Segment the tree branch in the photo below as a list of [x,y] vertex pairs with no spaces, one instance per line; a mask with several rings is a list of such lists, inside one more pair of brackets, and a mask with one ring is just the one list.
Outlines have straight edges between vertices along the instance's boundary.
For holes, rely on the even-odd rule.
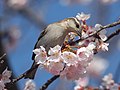
[[98,30],[94,33],[93,34],[88,36],[89,37],[83,38],[81,38],[75,41],[71,42],[69,42],[69,45],[74,45],[80,42],[81,41],[82,41],[91,37],[96,36],[98,32],[102,31],[103,29],[110,28],[115,26],[120,25],[120,20],[117,21],[112,23],[104,26],[101,26],[99,30]]
[[56,75],[54,76],[48,80],[47,81],[40,89],[41,90],[46,90],[49,85],[58,78],[60,77],[60,75]]
[[32,71],[37,68],[38,68],[39,64],[38,64],[34,66],[28,70],[24,73],[20,75],[20,76],[15,79],[12,79],[10,83],[6,84],[6,87],[10,88],[13,84],[25,77],[27,73],[31,72]]
[[108,36],[107,40],[104,42],[106,42],[113,38],[114,36],[119,35],[120,31],[120,29],[117,30]]
[[7,55],[5,54],[7,53],[4,53],[0,58],[0,60]]

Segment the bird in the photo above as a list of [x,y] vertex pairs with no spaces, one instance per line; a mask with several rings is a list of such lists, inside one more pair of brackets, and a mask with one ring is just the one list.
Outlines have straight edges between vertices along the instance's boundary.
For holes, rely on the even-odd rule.
[[[79,35],[80,36],[81,36],[82,28],[80,21],[75,17],[69,17],[71,18],[66,18],[60,21],[50,24],[43,30],[38,39],[34,47],[34,49],[40,48],[40,46],[43,46],[45,48],[46,52],[48,52],[50,48],[55,47],[53,46],[60,45],[62,47],[63,44],[65,39],[68,34],[68,33],[73,32]],[[34,79],[36,71],[37,71],[37,68],[35,68],[35,69],[27,73],[26,74],[24,78]],[[31,68],[35,66],[36,64],[35,59],[35,55],[33,52],[32,56],[32,60],[34,60],[34,61]]]

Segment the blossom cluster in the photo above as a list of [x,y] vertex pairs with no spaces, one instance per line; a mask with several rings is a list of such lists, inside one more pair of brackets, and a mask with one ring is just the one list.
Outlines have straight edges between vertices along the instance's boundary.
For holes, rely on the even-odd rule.
[[86,78],[80,79],[75,82],[76,83],[76,87],[75,85],[74,90],[85,90],[83,89],[90,90],[95,90],[93,89],[98,90],[119,90],[120,89],[120,85],[116,83],[115,82],[113,79],[113,78],[112,74],[107,74],[109,75],[105,75],[102,79],[101,85],[98,87],[87,86],[88,82],[88,79]]
[[119,84],[115,83],[114,79],[113,81],[113,76],[110,72],[110,74],[106,75],[102,78],[102,82],[100,87],[98,88],[102,89],[113,90],[119,90],[120,87]]
[[6,89],[5,88],[5,84],[10,82],[11,80],[10,79],[11,75],[11,71],[10,71],[6,69],[5,69],[1,75],[0,76],[0,90],[8,90]]
[[[100,50],[107,51],[108,51],[108,46],[109,44],[104,42],[106,39],[107,41],[107,36],[104,34],[106,34],[106,30],[103,30],[99,32],[95,35],[91,37],[88,36],[90,36],[102,27],[102,25],[98,24],[95,25],[95,27],[88,26],[86,23],[86,20],[90,18],[90,14],[84,14],[82,11],[82,13],[77,15],[76,18],[80,21],[83,28],[82,35],[82,36],[78,38],[85,38],[87,39],[85,39],[83,40],[77,44],[76,48],[72,48],[68,43],[68,48],[66,49],[61,50],[62,48],[61,46],[57,45],[55,47],[51,47],[49,51],[47,53],[43,46],[39,46],[41,47],[34,50],[32,51],[36,54],[35,58],[35,62],[38,64],[40,64],[40,66],[44,68],[49,72],[55,75],[60,75],[60,77],[65,78],[69,80],[78,80],[80,78],[84,77],[86,75],[88,68],[88,67],[93,59],[94,55],[94,53],[100,51]],[[71,35],[73,41],[74,37],[75,39],[75,35],[71,34],[69,34],[69,36]],[[85,37],[90,37],[89,38],[87,38]],[[74,36],[73,38],[72,36]]]

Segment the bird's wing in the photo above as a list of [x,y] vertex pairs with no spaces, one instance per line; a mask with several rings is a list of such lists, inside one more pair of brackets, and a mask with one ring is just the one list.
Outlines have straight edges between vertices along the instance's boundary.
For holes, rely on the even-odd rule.
[[[42,31],[34,47],[35,50],[37,45],[37,44],[40,39],[46,34],[48,29],[46,27],[46,29]],[[34,60],[35,54],[33,52],[32,56],[32,60]]]
[[47,31],[47,29],[46,29],[42,31],[34,47],[34,49],[35,49],[38,42],[46,33]]

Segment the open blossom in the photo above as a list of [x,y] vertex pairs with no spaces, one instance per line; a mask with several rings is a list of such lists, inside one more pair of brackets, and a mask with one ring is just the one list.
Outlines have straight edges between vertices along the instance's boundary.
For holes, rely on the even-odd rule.
[[114,82],[112,74],[107,74],[109,75],[105,75],[103,79],[102,79],[104,83],[109,84],[115,83]]
[[[54,59],[53,61],[48,61],[46,66],[45,64],[45,69],[51,73],[55,75],[59,75],[62,70],[63,70],[64,66],[63,62],[59,61],[60,62],[54,62]],[[57,59],[57,61],[58,61],[58,60]]]
[[90,56],[91,52],[89,51],[84,47],[81,48],[77,50],[77,54],[81,60],[85,60]]
[[56,59],[60,57],[61,53],[61,47],[58,45],[54,46],[56,47],[50,48],[50,51],[49,49],[48,53],[50,56],[49,57],[53,59]]
[[36,54],[35,58],[35,62],[37,62],[37,64],[44,63],[45,62],[47,58],[47,54],[44,47],[43,46],[39,46],[41,47],[34,50],[32,51]]
[[91,59],[93,55],[93,50],[95,47],[94,43],[88,43],[90,44],[86,47],[83,47],[79,49],[77,49],[77,55],[79,56],[80,60],[89,60],[87,61],[91,60]]
[[75,80],[76,86],[75,85],[74,90],[82,90],[82,87],[86,87],[88,85],[89,79],[88,77],[83,77],[85,78],[80,78],[77,80]]
[[102,26],[101,24],[95,24],[94,30],[95,29],[96,30],[100,30]]
[[102,80],[101,87],[100,85],[101,90],[119,90],[119,88],[120,88],[118,84],[114,82],[112,74],[107,74],[109,75],[105,75]]
[[2,76],[1,80],[5,83],[9,83],[11,80],[10,79],[11,75],[11,71],[10,71],[6,69],[5,69],[2,74]]
[[107,40],[107,36],[103,33],[106,31],[102,31],[99,33],[99,37],[100,37],[102,41],[106,41]]
[[[98,33],[98,34],[102,41],[103,41],[107,40],[107,36],[105,35],[107,31],[104,29],[103,30]],[[102,25],[100,24],[96,24],[94,29],[96,30],[96,31],[101,29]]]
[[[109,75],[105,75],[102,80],[102,83],[101,88],[105,89],[114,90],[118,90],[118,86],[115,82],[114,82],[112,74],[107,74]],[[116,88],[117,88],[117,89],[113,89]]]
[[108,51],[108,49],[109,43],[102,43],[99,45],[99,49],[103,50],[104,51]]
[[86,14],[82,12],[80,14],[79,12],[76,16],[77,19],[80,20],[84,21],[89,19],[90,18],[90,14]]
[[31,80],[29,80],[25,83],[25,87],[24,90],[37,90],[35,89],[36,87],[35,83]]
[[64,61],[68,66],[73,65],[77,63],[78,59],[77,55],[71,52],[66,51],[62,53],[62,57]]
[[69,80],[77,80],[81,77],[84,77],[86,73],[86,69],[80,64],[78,64],[76,65],[66,66],[64,70],[64,71],[61,72],[60,75],[62,78],[65,78]]

